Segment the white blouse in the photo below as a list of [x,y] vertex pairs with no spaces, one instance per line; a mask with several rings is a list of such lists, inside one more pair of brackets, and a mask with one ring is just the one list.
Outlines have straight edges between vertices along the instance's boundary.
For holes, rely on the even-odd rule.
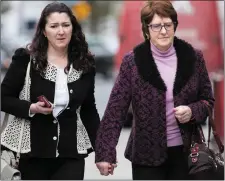
[[63,68],[57,68],[57,72],[55,88],[54,106],[53,111],[53,116],[56,117],[60,112],[61,111],[66,107],[69,101],[69,96],[67,82],[67,74],[65,73]]

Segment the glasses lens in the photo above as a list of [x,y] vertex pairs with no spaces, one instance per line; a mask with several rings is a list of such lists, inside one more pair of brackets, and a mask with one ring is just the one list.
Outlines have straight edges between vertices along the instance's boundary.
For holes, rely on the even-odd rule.
[[152,31],[160,31],[161,29],[161,24],[152,24],[151,27]]
[[[152,30],[152,31],[159,32],[162,28],[163,26],[160,24],[154,24],[150,25],[150,26]],[[166,30],[170,30],[173,29],[173,22],[169,23],[165,23],[164,25],[164,27]]]
[[173,27],[173,23],[167,23],[164,25],[167,30],[171,30]]

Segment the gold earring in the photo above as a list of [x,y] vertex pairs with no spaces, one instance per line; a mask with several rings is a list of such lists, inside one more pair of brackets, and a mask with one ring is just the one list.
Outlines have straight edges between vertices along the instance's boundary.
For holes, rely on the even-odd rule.
[[148,40],[149,38],[149,36],[146,32],[146,36]]

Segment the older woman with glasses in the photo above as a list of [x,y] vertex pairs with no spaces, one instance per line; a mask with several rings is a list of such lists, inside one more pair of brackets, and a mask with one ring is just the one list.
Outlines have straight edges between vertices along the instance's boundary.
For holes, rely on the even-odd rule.
[[187,155],[190,145],[193,126],[201,123],[205,121],[208,115],[207,108],[203,102],[207,101],[211,108],[213,108],[214,102],[211,85],[202,52],[194,49],[192,45],[176,37],[175,32],[178,25],[177,14],[170,1],[148,1],[141,11],[141,15],[142,29],[145,41],[138,45],[124,56],[117,79],[111,93],[108,104],[97,134],[96,147],[96,164],[102,175],[112,174],[116,161],[116,147],[119,137],[130,103],[132,104],[134,120],[131,132],[125,153],[125,157],[132,162],[132,172],[134,180],[174,180],[178,179],[183,180],[188,178],[188,170]]

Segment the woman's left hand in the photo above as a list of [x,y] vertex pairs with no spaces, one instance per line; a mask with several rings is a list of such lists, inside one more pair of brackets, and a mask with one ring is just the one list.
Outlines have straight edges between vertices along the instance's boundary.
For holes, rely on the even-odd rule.
[[190,108],[191,107],[185,106],[179,106],[175,108],[174,109],[175,117],[177,118],[180,123],[184,123],[189,122],[192,116],[192,112]]

